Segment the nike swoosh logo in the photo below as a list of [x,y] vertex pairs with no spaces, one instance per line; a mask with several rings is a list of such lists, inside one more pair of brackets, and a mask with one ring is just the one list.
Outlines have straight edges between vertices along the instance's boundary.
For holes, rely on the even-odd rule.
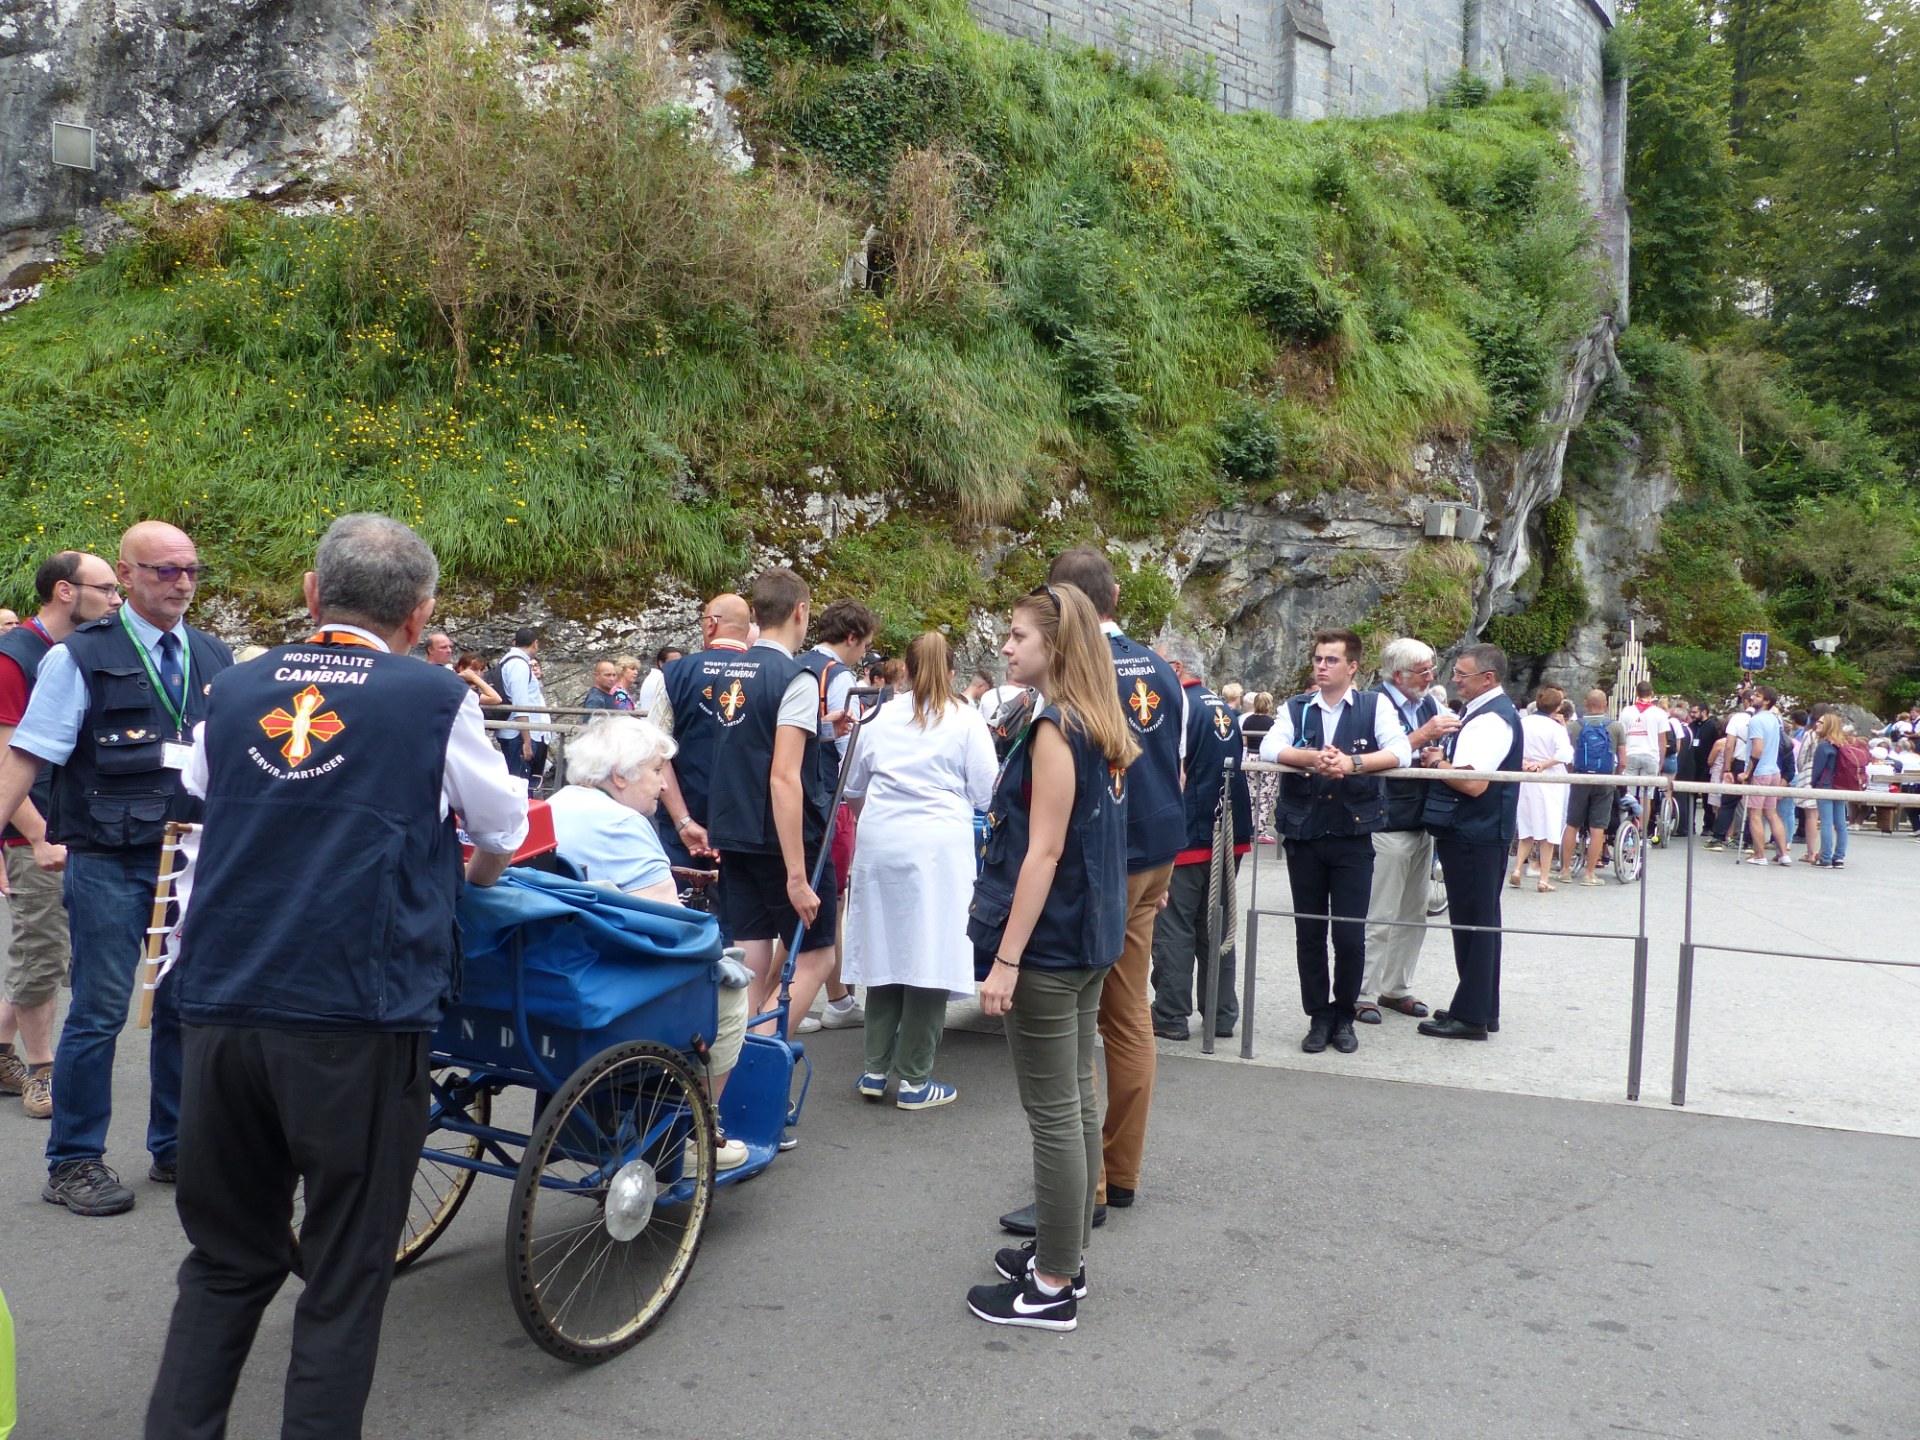
[[1016,1295],[1013,1301],[1013,1309],[1019,1315],[1037,1315],[1057,1306],[1068,1297],[1064,1291],[1061,1295],[1051,1300],[1044,1300],[1038,1305],[1028,1305],[1024,1294]]

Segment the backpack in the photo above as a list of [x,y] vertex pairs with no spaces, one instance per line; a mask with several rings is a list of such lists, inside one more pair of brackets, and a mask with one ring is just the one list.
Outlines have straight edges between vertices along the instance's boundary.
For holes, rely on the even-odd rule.
[[997,759],[1004,762],[1013,745],[1031,722],[1035,709],[1036,691],[1028,687],[1018,696],[1003,703],[988,724]]
[[1616,758],[1609,730],[1611,720],[1605,716],[1583,718],[1574,757],[1573,772],[1581,774],[1614,774],[1616,769]]
[[[482,681],[505,700],[506,693],[502,672],[503,657],[489,664],[482,672]],[[497,721],[507,721],[513,713],[510,705],[505,703],[498,705],[482,705],[483,719]]]
[[1866,771],[1871,759],[1871,753],[1866,745],[1854,742],[1836,746],[1837,753],[1832,788],[1837,790],[1864,791],[1866,787]]

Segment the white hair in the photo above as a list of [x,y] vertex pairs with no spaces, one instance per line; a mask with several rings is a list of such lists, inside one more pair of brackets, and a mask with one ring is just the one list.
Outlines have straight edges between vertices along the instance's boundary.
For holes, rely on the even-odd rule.
[[1435,650],[1423,642],[1411,637],[1400,637],[1389,641],[1382,649],[1379,662],[1380,674],[1389,679],[1400,674],[1411,674],[1421,667],[1431,664],[1436,660]]
[[1451,708],[1447,691],[1445,686],[1436,684],[1428,689],[1426,693],[1427,698],[1432,699],[1440,710],[1450,712]]
[[649,719],[631,715],[607,715],[597,717],[567,744],[567,783],[592,787],[603,786],[614,774],[629,780],[653,761],[671,758],[677,751],[677,743]]

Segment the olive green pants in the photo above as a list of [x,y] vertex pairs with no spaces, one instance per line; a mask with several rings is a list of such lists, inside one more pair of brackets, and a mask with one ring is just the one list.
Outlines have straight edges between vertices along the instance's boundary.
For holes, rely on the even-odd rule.
[[1037,1233],[1036,1267],[1052,1275],[1071,1276],[1078,1270],[1091,1235],[1095,1190],[1101,1174],[1101,1124],[1094,1078],[1094,1050],[1101,996],[1108,969],[1045,970],[1023,965],[1005,1026],[1021,1101],[1028,1119],[1033,1142]]
[[901,985],[867,986],[865,993],[865,1069],[872,1074],[897,1074],[902,1087],[923,1085],[931,1076],[936,1054],[943,1033],[949,992],[943,989]]

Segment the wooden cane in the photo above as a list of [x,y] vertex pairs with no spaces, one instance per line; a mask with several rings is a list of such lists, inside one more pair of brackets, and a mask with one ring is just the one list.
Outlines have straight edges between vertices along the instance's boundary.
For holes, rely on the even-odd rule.
[[150,1029],[158,975],[168,931],[166,921],[177,871],[175,862],[181,851],[183,838],[192,827],[186,824],[170,821],[165,826],[150,922],[146,938],[140,976],[140,995],[137,1024],[140,1029]]

